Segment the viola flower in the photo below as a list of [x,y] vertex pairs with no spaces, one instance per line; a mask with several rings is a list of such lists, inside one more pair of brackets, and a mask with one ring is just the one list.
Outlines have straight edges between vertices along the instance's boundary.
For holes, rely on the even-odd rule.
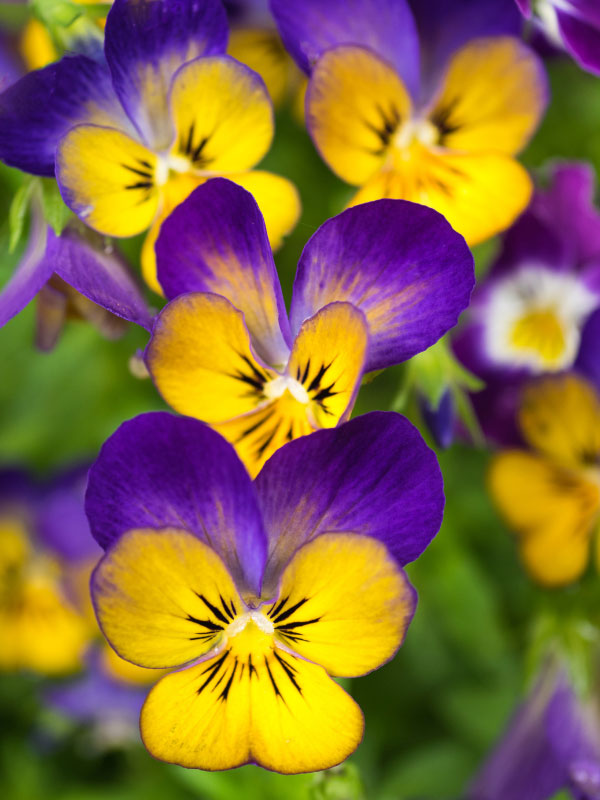
[[504,450],[494,456],[490,466],[489,487],[493,499],[510,528],[517,534],[520,553],[525,566],[534,580],[547,586],[559,586],[569,584],[580,577],[588,565],[592,543],[600,520],[600,400],[594,386],[574,373],[537,379],[525,388],[518,416],[522,437],[529,448]]
[[157,317],[146,353],[147,367],[161,395],[176,411],[208,422],[233,443],[252,475],[285,442],[324,427],[333,427],[349,418],[363,373],[394,365],[427,348],[455,324],[460,312],[467,306],[474,280],[472,257],[463,239],[433,210],[400,201],[381,201],[350,210],[324,223],[307,243],[298,265],[289,320],[260,211],[250,194],[231,182],[216,178],[198,189],[164,222],[156,247],[159,279],[167,297],[172,299]]
[[[454,351],[465,366],[488,383],[488,389],[472,398],[485,432],[499,442],[515,440],[512,424],[519,387],[528,376],[567,370],[576,365],[580,350],[586,346],[585,324],[594,310],[600,307],[600,214],[593,204],[595,186],[593,169],[584,163],[558,164],[552,170],[548,189],[538,190],[529,209],[504,236],[501,251],[486,277],[478,283],[464,325],[454,340]],[[591,340],[588,347],[594,348],[595,342]]]
[[551,41],[567,51],[582,68],[596,75],[600,75],[600,9],[594,0],[514,0],[526,19],[532,19],[535,23]]
[[91,323],[107,338],[117,338],[126,332],[128,321],[150,330],[152,325],[150,311],[124,259],[97,234],[86,228],[74,218],[58,237],[44,221],[41,208],[34,201],[28,245],[21,261],[12,277],[0,293],[0,328],[25,307],[37,295],[36,342],[41,350],[53,349],[68,317],[81,318]]
[[577,800],[597,800],[600,796],[600,724],[593,700],[579,697],[565,671],[553,665],[543,671],[526,700],[513,716],[503,737],[491,754],[467,794],[469,800],[547,800],[564,788]]
[[[547,103],[547,80],[540,60],[516,37],[487,35],[504,27],[490,24],[489,3],[467,3],[472,20],[462,12],[452,19],[456,3],[427,2],[418,17],[424,31],[427,27],[427,15],[438,21],[438,39],[420,38],[409,5],[399,0],[353,0],[350,10],[347,2],[272,0],[271,6],[283,40],[298,64],[311,73],[306,98],[307,128],[323,159],[340,178],[360,188],[350,205],[382,198],[400,198],[419,202],[439,211],[473,245],[508,227],[529,203],[532,189],[530,177],[515,158],[536,129]],[[420,44],[429,70],[420,71]],[[439,69],[439,54],[447,56],[443,69]],[[464,32],[472,33],[466,44]]]
[[116,0],[107,17],[104,51],[106,65],[83,56],[66,56],[58,62],[24,77],[0,96],[0,157],[8,164],[39,175],[56,175],[65,203],[88,225],[104,235],[127,237],[150,229],[142,254],[142,269],[148,285],[157,290],[153,245],[163,218],[197,186],[213,175],[225,174],[250,189],[260,201],[266,215],[272,244],[276,246],[297,221],[300,208],[296,190],[288,180],[264,171],[249,171],[268,151],[273,135],[273,110],[261,77],[225,54],[228,22],[219,0]]
[[410,422],[392,412],[376,412],[354,419],[338,429],[321,431],[283,446],[266,464],[253,484],[231,446],[218,434],[198,421],[155,411],[124,423],[104,445],[90,473],[86,505],[93,535],[107,551],[91,578],[92,595],[100,627],[119,656],[147,668],[178,668],[153,687],[141,711],[141,734],[148,751],[161,760],[214,771],[252,763],[287,774],[325,769],[344,760],[360,744],[364,719],[357,705],[330,676],[360,676],[390,660],[402,642],[415,608],[415,595],[401,567],[421,554],[440,526],[443,503],[441,476],[434,456]]

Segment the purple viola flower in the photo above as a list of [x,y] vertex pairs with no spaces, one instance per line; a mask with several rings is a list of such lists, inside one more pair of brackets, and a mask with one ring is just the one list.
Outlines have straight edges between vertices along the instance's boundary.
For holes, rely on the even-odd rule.
[[90,473],[86,507],[94,537],[107,551],[92,577],[92,595],[99,623],[108,640],[121,657],[148,668],[180,668],[162,678],[151,691],[141,712],[141,734],[147,749],[159,759],[195,768],[224,769],[252,762],[283,773],[311,771],[338,764],[356,748],[362,738],[363,720],[357,705],[330,676],[359,676],[390,660],[402,642],[415,609],[415,594],[401,568],[424,550],[440,526],[443,504],[442,481],[435,457],[407,419],[390,412],[375,412],[355,419],[336,429],[321,431],[288,444],[272,456],[253,483],[232,447],[219,434],[198,421],[159,412],[142,415],[122,425],[106,443]]
[[549,667],[540,677],[527,699],[514,715],[503,737],[487,760],[468,792],[468,800],[548,800],[562,789],[568,789],[576,800],[600,800],[600,720],[592,703],[581,700],[563,671]]
[[316,429],[335,426],[349,417],[364,372],[379,370],[408,359],[431,346],[454,324],[468,303],[474,280],[472,256],[462,237],[454,232],[442,216],[428,208],[403,201],[382,200],[348,210],[323,224],[307,243],[298,264],[289,318],[261,214],[251,195],[232,182],[217,178],[198,188],[164,223],[156,247],[159,280],[170,301],[157,318],[145,356],[148,369],[161,394],[176,411],[210,423],[234,444],[253,475],[279,446]]
[[533,19],[534,23],[546,36],[549,40],[568,52],[582,68],[596,75],[600,75],[600,6],[596,0],[532,0],[514,0],[523,14],[527,19]]
[[122,256],[101,237],[74,220],[57,236],[45,222],[39,204],[33,203],[28,246],[15,272],[0,294],[0,327],[25,308],[32,299],[38,297],[36,341],[41,350],[50,350],[55,345],[67,316],[77,316],[88,320],[108,338],[116,338],[126,331],[126,322],[133,322],[149,330],[152,324],[151,313],[135,280]]
[[593,312],[600,307],[600,212],[593,206],[594,174],[588,164],[558,164],[553,168],[548,188],[538,190],[529,209],[504,236],[500,252],[488,274],[477,286],[464,325],[454,340],[455,352],[463,364],[487,383],[487,389],[472,398],[485,432],[492,438],[503,443],[514,442],[514,414],[521,384],[529,376],[566,370],[574,366],[581,371],[593,370],[597,359],[596,327],[592,324]]

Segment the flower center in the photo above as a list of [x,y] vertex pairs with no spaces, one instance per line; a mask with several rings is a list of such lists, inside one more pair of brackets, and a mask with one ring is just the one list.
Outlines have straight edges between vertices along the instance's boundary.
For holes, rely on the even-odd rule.
[[159,157],[156,168],[155,175],[155,182],[157,186],[163,186],[168,182],[171,172],[182,174],[191,171],[192,165],[188,158],[175,154],[170,154],[165,157]]
[[297,380],[289,376],[279,376],[265,383],[263,389],[263,393],[266,398],[270,400],[274,400],[279,398],[287,391],[301,404],[308,404],[310,400],[308,393],[304,386]]
[[394,137],[393,142],[394,147],[399,150],[405,150],[415,143],[419,143],[428,146],[433,146],[439,142],[440,134],[439,129],[428,119],[411,118],[401,125]]
[[233,637],[239,634],[251,623],[255,625],[262,632],[271,636],[274,632],[274,626],[271,620],[266,617],[261,611],[255,610],[250,610],[245,613],[237,617],[230,623],[226,629],[226,636]]

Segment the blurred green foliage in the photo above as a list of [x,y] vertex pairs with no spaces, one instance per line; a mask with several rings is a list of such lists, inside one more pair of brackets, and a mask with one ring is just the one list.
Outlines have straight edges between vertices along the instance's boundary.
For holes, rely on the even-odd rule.
[[[29,676],[10,676],[0,680],[0,796],[9,800],[239,800],[411,800],[460,798],[481,760],[502,729],[523,690],[527,664],[533,670],[541,638],[554,636],[597,605],[597,588],[590,578],[588,591],[545,593],[530,586],[516,559],[513,543],[494,513],[485,491],[486,452],[458,444],[439,456],[446,483],[447,509],[442,531],[423,557],[408,569],[421,600],[405,644],[396,658],[376,673],[352,682],[352,691],[367,717],[365,740],[347,766],[324,774],[287,777],[248,767],[222,775],[190,771],[154,762],[138,743],[101,750],[87,729],[74,727],[42,711],[39,682]],[[4,465],[21,464],[43,475],[71,462],[92,460],[104,440],[122,421],[144,411],[165,407],[149,381],[133,377],[128,361],[146,343],[146,333],[133,327],[120,342],[107,342],[86,324],[70,321],[55,351],[46,356],[33,350],[34,304],[0,331],[0,462]],[[324,220],[341,210],[352,192],[324,167],[304,130],[284,111],[279,115],[276,142],[262,166],[292,178],[300,189],[304,209],[301,221],[276,258],[287,300],[303,244]],[[586,158],[600,169],[600,83],[565,60],[551,64],[552,103],[541,129],[523,157],[528,167],[541,171],[550,158]],[[8,211],[22,178],[13,170],[1,169],[0,284],[6,282],[24,247],[9,255]],[[391,406],[407,373],[403,366],[386,371],[364,386],[355,413]],[[483,271],[496,245],[491,242],[476,251],[479,272]],[[135,263],[140,240],[125,244],[129,256]]]

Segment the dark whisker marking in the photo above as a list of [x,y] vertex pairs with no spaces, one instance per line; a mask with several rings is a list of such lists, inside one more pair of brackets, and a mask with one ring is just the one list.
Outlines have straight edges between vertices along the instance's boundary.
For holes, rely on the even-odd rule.
[[243,431],[236,441],[237,444],[243,440],[243,439],[257,430],[262,426],[270,419],[274,412],[274,410],[270,409],[263,418],[262,418],[256,423]]
[[280,664],[282,668],[298,692],[302,695],[302,689],[298,683],[295,677],[295,673],[296,671],[292,665],[288,664],[278,652],[274,650],[274,655]]
[[224,679],[227,672],[223,671],[219,679],[216,684],[215,683],[211,689],[212,692],[214,692]]
[[297,610],[308,601],[308,598],[303,598],[294,605],[285,611],[281,613],[273,619],[274,624],[277,625],[286,619],[287,619]]
[[152,166],[148,165],[150,171],[142,170],[136,168],[127,164],[122,163],[121,166],[131,172],[143,178],[152,179],[152,174],[151,167]]
[[272,609],[268,612],[268,616],[272,617],[277,615],[282,609],[285,605],[289,598],[289,596],[287,596],[278,603],[276,607],[272,607]]
[[266,435],[258,446],[256,452],[257,458],[261,458],[267,448],[271,443],[275,436],[283,420],[278,418],[272,430],[268,433]]
[[199,598],[215,616],[220,621],[226,625],[228,625],[229,621],[221,611],[215,606],[208,601],[204,596],[195,592],[195,593]]
[[[200,158],[202,151],[206,145],[209,137],[206,136],[202,138],[197,146],[191,156],[193,162],[197,162]],[[204,163],[208,163],[213,159],[207,160],[203,159]]]
[[[234,613],[230,607],[229,607],[224,599],[220,593],[219,597],[223,608],[228,617],[232,620],[234,619]],[[232,602],[232,606],[233,608],[233,604]]]
[[226,701],[233,681],[237,670],[238,664],[238,660],[239,659],[235,658],[234,666],[231,674],[226,684],[219,697],[222,701]]
[[210,620],[201,620],[188,614],[187,619],[192,622],[208,629],[211,631],[219,631],[224,630],[222,626],[217,624]]
[[308,387],[306,387],[307,393],[319,388],[322,379],[327,371],[330,367],[333,362],[330,362],[328,365],[322,364],[317,373],[313,379]]
[[277,629],[280,629],[285,631],[290,630],[319,622],[322,617],[318,617],[310,620],[293,622],[282,625],[276,625]]
[[303,384],[307,378],[310,370],[310,366],[311,362],[310,357],[307,361],[304,372],[299,380]]
[[279,689],[271,671],[266,655],[264,659],[265,664],[275,695],[281,697],[283,701],[283,697]]
[[203,675],[209,673],[207,678],[197,691],[197,694],[201,694],[201,693],[210,683],[215,677],[218,673],[220,669],[227,657],[230,651],[228,649],[221,657],[218,661],[211,665],[201,673]]
[[153,187],[153,181],[140,181],[133,184],[125,185],[125,190],[148,189]]
[[252,678],[253,674],[256,674],[258,679],[258,674],[256,669],[252,662],[252,656],[251,653],[248,657],[248,661],[249,675],[250,679]]

